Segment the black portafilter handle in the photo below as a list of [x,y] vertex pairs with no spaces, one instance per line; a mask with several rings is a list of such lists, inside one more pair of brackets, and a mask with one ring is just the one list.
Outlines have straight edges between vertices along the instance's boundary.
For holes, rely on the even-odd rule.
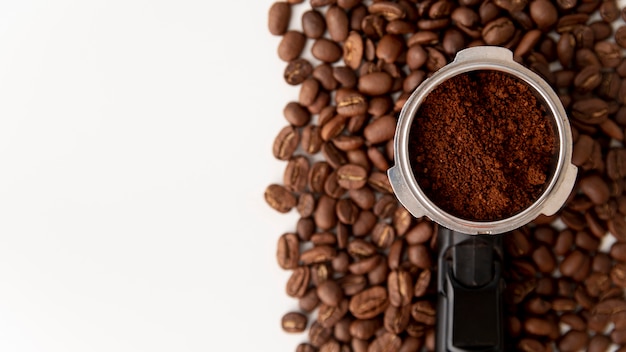
[[502,235],[471,235],[457,232],[438,225],[438,283],[437,332],[436,344],[438,352],[491,351],[504,351],[504,334],[503,299],[504,281],[502,277]]

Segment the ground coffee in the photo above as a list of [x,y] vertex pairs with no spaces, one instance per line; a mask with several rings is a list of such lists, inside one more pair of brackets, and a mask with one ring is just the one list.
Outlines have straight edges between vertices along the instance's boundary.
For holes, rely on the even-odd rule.
[[475,71],[455,76],[445,81],[431,92],[422,103],[412,124],[409,140],[409,153],[414,173],[420,186],[431,200],[446,212],[465,219],[477,221],[492,221],[509,217],[531,205],[545,189],[549,179],[557,143],[547,110],[534,95],[529,85],[501,71]]

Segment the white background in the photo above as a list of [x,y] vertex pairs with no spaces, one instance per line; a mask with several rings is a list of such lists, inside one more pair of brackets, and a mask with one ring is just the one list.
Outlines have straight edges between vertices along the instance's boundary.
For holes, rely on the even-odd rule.
[[0,0],[0,352],[35,352],[292,351],[305,335],[286,335],[280,328],[280,316],[298,304],[284,293],[288,273],[280,270],[274,258],[277,236],[295,227],[295,214],[282,215],[267,207],[262,194],[269,183],[282,182],[283,163],[273,159],[271,148],[274,137],[285,124],[281,108],[298,93],[281,79],[284,65],[275,54],[279,39],[267,31],[267,13],[272,1],[152,0]]

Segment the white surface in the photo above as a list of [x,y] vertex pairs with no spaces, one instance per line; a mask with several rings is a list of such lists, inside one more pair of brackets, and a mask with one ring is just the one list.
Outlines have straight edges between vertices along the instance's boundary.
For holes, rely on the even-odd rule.
[[278,269],[274,255],[277,236],[295,226],[295,216],[278,214],[266,206],[262,192],[270,182],[281,182],[283,164],[273,159],[270,148],[275,135],[284,124],[281,108],[298,93],[282,81],[283,63],[275,56],[279,38],[268,35],[266,17],[271,1],[141,0],[0,0],[0,351],[31,352],[292,351],[304,335],[287,336],[280,330],[280,316],[298,303],[284,294],[287,273]]

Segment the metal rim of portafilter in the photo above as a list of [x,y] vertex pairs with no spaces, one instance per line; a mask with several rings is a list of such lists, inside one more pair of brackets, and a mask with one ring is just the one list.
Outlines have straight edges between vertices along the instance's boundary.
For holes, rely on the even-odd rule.
[[[388,176],[393,190],[400,203],[416,218],[424,216],[452,230],[469,234],[495,234],[507,232],[529,223],[541,214],[549,216],[557,212],[570,194],[576,179],[577,167],[571,163],[572,151],[572,136],[566,112],[559,98],[545,80],[527,68],[514,61],[510,50],[498,47],[481,46],[466,49],[457,53],[454,61],[442,68],[427,79],[411,94],[400,112],[394,142],[394,157],[395,165],[389,169]],[[427,197],[414,176],[409,157],[408,145],[411,125],[420,106],[428,94],[443,82],[456,75],[476,70],[494,70],[507,73],[528,84],[548,109],[548,114],[556,130],[558,149],[552,174],[544,191],[532,204],[518,213],[507,218],[494,221],[475,221],[459,218],[443,210]]]

